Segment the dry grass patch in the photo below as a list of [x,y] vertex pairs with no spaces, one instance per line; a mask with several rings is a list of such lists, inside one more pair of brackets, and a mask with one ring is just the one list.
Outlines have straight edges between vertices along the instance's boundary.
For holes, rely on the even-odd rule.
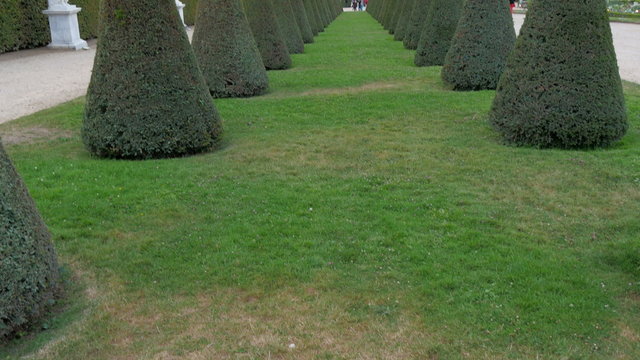
[[396,81],[382,81],[369,83],[358,86],[343,87],[335,88],[321,88],[313,89],[301,92],[294,92],[280,91],[267,94],[263,96],[270,99],[275,98],[279,99],[282,98],[316,96],[347,95],[355,95],[360,93],[404,90],[413,91],[422,89],[425,85],[425,79],[412,79],[414,80]]
[[74,134],[70,131],[38,126],[33,126],[29,127],[18,127],[6,129],[0,135],[4,145],[10,145],[29,144],[39,142],[49,141],[64,138],[71,138]]
[[122,297],[112,298],[101,306],[97,318],[107,319],[108,325],[101,331],[107,331],[110,341],[110,346],[96,354],[90,339],[92,331],[76,333],[72,338],[64,337],[56,341],[56,345],[45,348],[32,358],[56,359],[56,350],[71,346],[75,348],[74,359],[119,359],[292,359],[437,359],[437,351],[440,341],[434,338],[419,315],[388,299],[368,298],[343,298],[339,294],[313,288],[288,288],[275,292],[264,293],[233,289],[206,293],[195,296],[181,296],[155,300],[142,295],[127,299]]

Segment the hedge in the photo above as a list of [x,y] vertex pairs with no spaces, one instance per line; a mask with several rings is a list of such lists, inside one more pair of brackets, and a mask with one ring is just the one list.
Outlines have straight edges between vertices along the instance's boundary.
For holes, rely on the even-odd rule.
[[41,12],[47,8],[47,0],[3,0],[3,5],[0,11],[0,53],[42,46],[46,45],[51,41],[47,17]]
[[268,78],[263,62],[242,7],[240,0],[201,0],[197,16],[197,25],[194,31],[192,42],[192,46],[202,72],[211,94],[214,98],[227,97],[243,97],[257,95],[262,93],[268,88]]
[[175,157],[203,152],[217,145],[222,131],[221,121],[216,110],[184,29],[175,9],[175,0],[104,0],[101,11],[102,26],[89,87],[87,92],[82,136],[84,144],[91,153],[100,157],[136,159]]
[[314,36],[305,7],[302,0],[290,0],[291,5],[296,18],[296,22],[300,31],[303,41],[305,44],[314,42]]
[[267,70],[281,70],[290,68],[292,64],[291,58],[281,30],[278,25],[276,16],[274,10],[272,0],[243,0],[244,9],[251,29],[262,57],[263,62]]
[[403,44],[406,49],[415,50],[418,45],[424,24],[426,21],[429,9],[433,0],[416,0],[411,15],[403,40]]
[[454,34],[462,12],[464,0],[432,0],[422,32],[418,44],[414,60],[415,66],[436,66],[443,65],[445,57],[448,51]]
[[507,58],[514,46],[516,37],[512,16],[507,2],[503,0],[466,0],[463,9],[462,14],[454,35],[441,72],[443,81],[455,90],[476,90],[495,89],[506,64]]
[[24,184],[4,150],[0,140],[0,277],[2,284],[0,295],[0,345],[19,331],[27,330],[44,316],[61,292],[58,265],[50,234]]
[[[3,0],[3,7],[0,13],[0,53],[44,46],[51,41],[47,16],[41,13],[47,8],[47,0]],[[86,39],[97,38],[99,31],[99,14],[100,0],[70,0],[70,3],[83,9],[78,13],[78,20],[81,38]],[[186,25],[191,25],[195,24],[195,17],[198,0],[181,0],[186,5],[184,12]]]
[[407,0],[403,5],[403,9],[401,14],[396,25],[394,33],[394,40],[398,41],[402,41],[407,30],[406,30],[410,22],[411,18],[411,14],[415,5],[415,0]]
[[290,54],[298,54],[304,52],[304,44],[300,30],[296,21],[295,15],[292,8],[290,0],[271,0],[273,5],[274,11],[278,25],[288,50]]
[[532,2],[514,49],[507,62],[506,68],[499,82],[489,118],[495,129],[500,132],[509,144],[546,148],[590,148],[607,146],[622,138],[628,127],[622,86],[619,74],[606,7],[605,0],[562,1],[552,0],[538,0]]

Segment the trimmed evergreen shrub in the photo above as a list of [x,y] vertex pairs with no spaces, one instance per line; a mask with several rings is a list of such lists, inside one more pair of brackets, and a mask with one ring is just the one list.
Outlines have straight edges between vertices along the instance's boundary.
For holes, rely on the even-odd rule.
[[499,81],[496,94],[490,114],[490,122],[503,136],[507,142],[517,145],[564,148],[589,148],[609,145],[623,137],[627,129],[626,110],[609,23],[604,0],[563,1],[547,0],[537,0],[531,4],[514,49],[508,60],[506,69]]
[[443,65],[445,57],[448,51],[460,17],[464,0],[432,0],[424,27],[421,34],[414,60],[415,66],[434,66]]
[[264,64],[267,70],[281,70],[291,67],[291,59],[281,31],[278,25],[271,0],[243,0],[244,8],[248,21],[262,58]]
[[391,16],[388,29],[390,34],[395,34],[395,28],[403,11],[403,10],[406,6],[406,0],[403,1],[395,0],[395,4],[393,10],[392,16]]
[[[50,41],[48,19],[42,12],[47,6],[47,0],[4,0],[3,6],[0,12],[0,53],[42,46],[47,45]],[[81,39],[89,39],[97,37],[99,32],[99,15],[100,0],[71,0],[71,3],[83,9],[78,13],[78,21]],[[185,5],[184,11],[185,23],[189,25],[194,25],[198,0],[181,0]]]
[[456,90],[472,90],[495,89],[506,64],[506,59],[514,47],[516,36],[513,21],[508,2],[501,0],[466,0],[462,14],[442,69],[442,80]]
[[290,54],[298,54],[304,52],[304,43],[291,6],[290,0],[271,0],[273,4],[277,22],[288,50]]
[[7,155],[0,140],[0,277],[2,285],[0,289],[0,343],[9,338],[17,332],[25,330],[42,318],[60,294],[61,290],[58,265],[50,234],[24,184]]
[[411,14],[411,18],[407,26],[406,32],[403,40],[403,44],[406,49],[415,50],[417,48],[427,16],[432,0],[416,0]]
[[[369,2],[367,6],[366,11],[371,14],[371,16],[379,22],[380,22],[380,16],[382,9],[382,8],[387,0],[369,0]],[[350,6],[351,2],[350,0],[348,6]]]
[[200,0],[180,0],[181,2],[185,4],[185,8],[183,9],[184,15],[184,20],[185,24],[189,26],[194,25],[196,21],[198,8]]
[[319,32],[323,32],[325,27],[325,22],[318,6],[318,0],[309,0],[313,9],[314,14],[316,15],[319,27]]
[[80,33],[81,38],[87,40],[85,39],[97,38],[99,31],[99,19],[100,15],[99,11],[100,7],[100,0],[71,0],[71,3],[83,9],[77,14]]
[[92,153],[101,157],[139,159],[171,157],[192,154],[207,150],[215,146],[222,131],[221,121],[214,106],[179,17],[173,0],[104,0],[101,10],[101,32],[86,100],[82,137],[86,147]]
[[387,0],[386,2],[387,4],[384,10],[382,21],[383,28],[386,30],[390,29],[391,20],[393,17],[397,8],[396,6],[397,0]]
[[268,79],[263,62],[239,0],[200,0],[192,43],[193,49],[210,92],[214,98],[251,96],[263,93],[268,88]]
[[395,27],[394,34],[394,40],[398,41],[402,41],[406,32],[411,17],[411,13],[414,7],[416,0],[406,0],[402,6],[402,12]]
[[295,17],[296,22],[300,31],[303,41],[305,44],[314,42],[314,35],[310,25],[308,17],[305,9],[305,5],[303,4],[303,0],[290,0],[291,4]]
[[329,2],[333,0],[320,0],[326,14],[328,21],[327,25],[328,24],[329,24],[335,19],[335,15],[333,11],[332,12],[332,7]]
[[322,27],[320,23],[314,8],[313,5],[312,0],[302,0],[309,22],[312,31],[314,36],[318,35],[319,32],[322,31]]
[[47,45],[51,41],[47,17],[41,12],[47,8],[47,0],[4,0],[0,9],[0,53],[30,48]]
[[328,25],[330,21],[325,12],[321,2],[323,0],[313,0],[315,8],[316,8],[318,15],[322,25],[323,30]]

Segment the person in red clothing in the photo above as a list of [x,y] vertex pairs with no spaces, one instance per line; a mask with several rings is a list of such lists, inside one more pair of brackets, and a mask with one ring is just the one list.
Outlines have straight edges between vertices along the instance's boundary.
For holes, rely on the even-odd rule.
[[513,13],[513,11],[515,7],[515,0],[509,0],[510,4],[511,13]]

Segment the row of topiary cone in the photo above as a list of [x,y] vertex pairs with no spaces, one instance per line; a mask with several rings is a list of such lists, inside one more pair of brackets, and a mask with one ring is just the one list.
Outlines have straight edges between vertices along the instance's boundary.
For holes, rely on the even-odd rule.
[[527,146],[566,148],[588,148],[608,146],[622,138],[627,130],[626,110],[609,23],[605,0],[538,0],[531,2],[517,42],[507,0],[371,0],[368,11],[408,49],[416,49],[414,62],[418,66],[431,66],[442,65],[441,75],[444,82],[454,90],[498,89],[489,116],[493,127],[500,132],[508,143]]
[[313,34],[323,30],[342,10],[337,0],[234,0],[199,0],[192,48],[171,0],[103,0],[101,11],[101,31],[91,80],[87,94],[85,116],[82,134],[84,143],[90,152],[100,157],[139,159],[172,157],[198,153],[215,147],[222,134],[221,120],[210,97],[228,97],[251,96],[263,93],[269,87],[266,70],[290,68],[291,64],[290,54],[303,52],[304,42],[313,42]]
[[[220,120],[209,93],[219,96],[250,96],[265,90],[267,81],[263,62],[257,49],[239,0],[201,0],[195,37],[200,42],[199,59],[214,80],[221,78],[226,86],[222,86],[214,81],[205,82],[177,13],[173,0],[104,0],[102,6],[102,29],[87,101],[83,138],[88,148],[96,155],[123,158],[146,158],[184,155],[208,149],[215,144],[221,132]],[[7,155],[0,140],[0,278],[2,282],[0,293],[0,343],[20,331],[27,330],[45,315],[62,291],[58,265],[50,234],[24,184]],[[313,41],[313,33],[321,32],[342,8],[327,6],[334,0],[290,0],[298,5],[295,19],[312,19],[304,37],[307,42]],[[271,0],[244,0],[254,34],[275,33],[275,11],[270,8]],[[288,0],[272,0],[289,13],[294,13]],[[312,16],[308,17],[301,6],[302,2],[309,7]],[[321,3],[325,11],[314,11]]]

